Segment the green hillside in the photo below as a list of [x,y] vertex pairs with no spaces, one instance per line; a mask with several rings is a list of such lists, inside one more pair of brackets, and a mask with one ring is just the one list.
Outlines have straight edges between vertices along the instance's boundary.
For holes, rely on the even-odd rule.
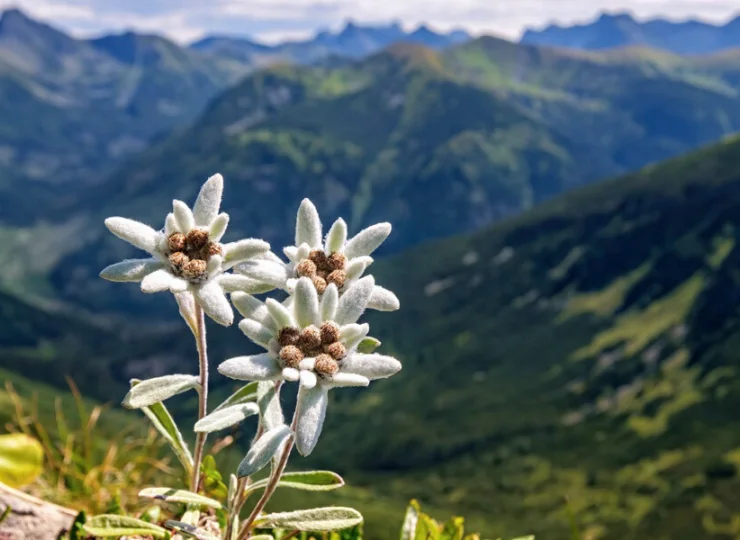
[[[373,331],[404,363],[403,373],[368,392],[338,396],[317,458],[350,470],[360,463],[374,471],[363,478],[368,485],[387,475],[393,493],[407,494],[488,522],[514,534],[527,522],[541,537],[566,537],[565,496],[583,529],[594,532],[593,538],[666,539],[727,538],[737,536],[740,424],[734,412],[740,404],[740,337],[738,228],[740,220],[740,139],[732,139],[697,153],[560,197],[521,217],[473,235],[425,245],[378,265],[379,280],[398,292],[404,309],[395,315],[371,319]],[[352,452],[345,452],[346,441],[352,441]],[[387,434],[371,439],[366,432]]]

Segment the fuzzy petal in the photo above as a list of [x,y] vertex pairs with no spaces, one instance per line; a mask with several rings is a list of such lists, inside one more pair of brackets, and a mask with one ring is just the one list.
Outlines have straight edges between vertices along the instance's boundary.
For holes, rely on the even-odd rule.
[[231,294],[231,300],[234,305],[242,316],[248,319],[251,319],[273,330],[278,331],[274,326],[274,322],[268,311],[266,306],[263,302],[247,293],[237,291]]
[[165,269],[159,269],[149,274],[142,279],[141,286],[142,293],[154,293],[169,290],[171,286],[176,285],[178,281],[184,281],[172,274],[172,273]]
[[220,213],[214,220],[210,225],[209,234],[210,240],[214,242],[219,242],[223,236],[228,226],[229,220],[229,215],[226,213]]
[[335,284],[331,283],[325,290],[321,300],[321,316],[323,321],[327,321],[334,320],[336,314],[339,298],[338,290]]
[[347,243],[344,250],[345,255],[349,258],[369,255],[377,249],[385,240],[391,232],[391,224],[386,222],[377,224],[369,227],[361,231],[350,240]]
[[320,384],[311,389],[301,387],[298,394],[298,414],[295,437],[296,448],[301,455],[306,456],[312,452],[316,445],[320,436],[326,413],[328,401],[328,388],[324,385]]
[[369,385],[370,381],[367,377],[352,373],[340,372],[333,376],[328,383],[331,387],[349,387],[354,386],[365,387]]
[[226,360],[218,366],[218,372],[227,377],[238,380],[253,381],[259,381],[276,380],[281,378],[281,368],[275,359],[266,353],[257,355],[236,357]]
[[163,263],[156,259],[134,259],[123,261],[106,267],[100,274],[101,277],[110,281],[119,282],[136,282],[140,281],[149,274],[163,267]]
[[116,236],[143,250],[153,254],[156,252],[160,235],[159,233],[149,226],[134,220],[120,217],[112,217],[105,220],[106,227]]
[[304,358],[304,359],[300,361],[299,366],[298,365],[299,370],[304,370],[313,371],[315,367],[316,362],[316,358]]
[[298,262],[297,259],[298,251],[298,247],[294,246],[288,246],[283,248],[283,252],[286,257],[292,262]]
[[328,253],[334,253],[342,250],[347,238],[347,226],[345,221],[341,217],[334,222],[327,235],[325,243],[325,251]]
[[358,278],[362,275],[365,270],[373,261],[372,257],[366,256],[358,257],[350,260],[347,266],[346,272],[347,276],[347,280],[353,280]]
[[322,235],[322,227],[317,209],[309,199],[303,199],[298,211],[296,225],[296,232],[295,239],[296,245],[300,245],[304,243],[308,244],[310,248],[317,249],[321,247]]
[[246,276],[234,274],[221,274],[216,279],[226,293],[232,293],[238,291],[245,292],[251,294],[260,294],[274,289],[261,282]]
[[347,356],[342,362],[342,372],[364,376],[371,380],[390,377],[398,372],[402,369],[401,363],[393,357],[379,354],[366,354],[356,353]]
[[285,288],[288,277],[287,269],[285,265],[265,260],[252,260],[238,265],[235,269],[238,273],[242,274],[256,280],[272,286],[272,288]]
[[368,303],[368,308],[386,312],[398,310],[400,307],[400,302],[394,293],[387,289],[376,285],[373,290]]
[[320,325],[322,321],[320,317],[318,294],[313,284],[309,278],[303,277],[298,280],[295,291],[294,300],[294,316],[296,321],[302,329],[310,325]]
[[348,350],[350,350],[357,346],[368,333],[369,331],[369,325],[365,323],[363,324],[349,324],[345,325],[340,328],[340,340]]
[[224,326],[228,326],[233,323],[234,315],[231,306],[226,297],[223,289],[217,280],[212,280],[199,287],[195,288],[193,292],[196,302],[203,308],[204,312],[216,322]]
[[202,227],[209,227],[218,215],[223,192],[223,177],[219,174],[215,174],[208,179],[202,187],[193,208],[193,213],[196,225]]
[[298,247],[296,254],[297,260],[302,260],[308,257],[312,249],[307,243],[301,243]]
[[250,238],[223,245],[224,259],[227,264],[237,264],[257,256],[265,253],[269,251],[270,247],[268,243],[262,240]]
[[182,232],[180,229],[176,219],[174,213],[169,213],[165,221],[165,234],[168,236],[176,232]]
[[265,303],[269,312],[278,328],[290,327],[294,327],[296,324],[290,311],[283,305],[279,302],[271,298],[268,298]]
[[312,371],[306,371],[304,370],[300,372],[300,385],[307,389],[312,389],[317,385],[318,381],[316,374]]
[[294,382],[300,380],[300,371],[294,368],[289,368],[287,367],[282,369],[282,378],[287,381]]
[[352,284],[339,300],[336,316],[334,320],[341,325],[355,323],[366,309],[369,300],[374,288],[374,278],[371,276],[367,276]]
[[186,234],[196,227],[192,211],[184,202],[177,200],[173,200],[173,212],[177,223],[181,231]]
[[244,319],[239,324],[240,330],[250,339],[255,343],[268,349],[270,341],[274,336],[274,332],[262,324],[252,319]]

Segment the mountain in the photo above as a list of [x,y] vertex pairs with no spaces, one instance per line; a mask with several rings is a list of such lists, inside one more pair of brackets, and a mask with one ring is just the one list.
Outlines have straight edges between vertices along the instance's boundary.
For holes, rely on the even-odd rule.
[[[79,195],[69,214],[86,216],[85,237],[74,243],[53,242],[43,259],[52,261],[39,272],[22,275],[21,280],[44,279],[58,297],[97,311],[130,304],[133,293],[97,280],[97,267],[134,254],[105,232],[100,224],[107,215],[130,215],[158,227],[173,197],[191,201],[203,180],[217,170],[225,175],[232,216],[230,231],[235,235],[264,237],[277,246],[287,243],[295,209],[306,195],[325,209],[325,219],[345,215],[354,231],[369,223],[388,220],[397,227],[386,248],[395,252],[431,239],[473,230],[522,211],[569,189],[688,151],[740,129],[740,56],[727,54],[698,61],[646,50],[585,53],[526,46],[484,37],[441,52],[402,43],[364,60],[333,66],[279,66],[253,74],[215,100],[192,127],[163,140],[130,161],[104,183]],[[155,304],[146,304],[146,312],[153,316],[159,311]],[[84,294],[92,285],[98,294]]]
[[244,38],[221,36],[209,36],[194,43],[189,47],[195,50],[206,53],[210,53],[222,58],[229,58],[255,66],[264,66],[278,62],[287,62],[304,64],[317,62],[333,56],[344,58],[360,58],[379,51],[395,43],[401,42],[414,43],[437,49],[441,49],[470,40],[469,34],[460,30],[447,33],[438,33],[423,25],[411,32],[404,31],[400,24],[395,23],[384,26],[362,26],[349,21],[339,32],[321,31],[311,40],[287,42],[271,46],[263,45]]
[[55,201],[69,199],[69,184],[79,189],[88,184],[98,182],[119,162],[146,147],[155,135],[185,124],[195,118],[210,99],[244,72],[245,68],[230,61],[214,61],[159,37],[127,34],[87,41],[75,39],[47,25],[35,21],[18,10],[6,10],[0,18],[0,116],[6,120],[0,127],[0,222],[27,223],[33,220],[33,207],[43,206],[51,215]]
[[740,466],[740,423],[735,412],[740,404],[738,345],[740,341],[740,250],[740,138],[736,137],[689,155],[559,197],[522,216],[474,234],[425,245],[377,264],[376,279],[400,293],[401,312],[368,317],[374,332],[405,364],[401,374],[364,392],[337,392],[316,457],[318,466],[332,465],[343,471],[363,470],[352,477],[354,484],[416,498],[467,515],[485,535],[515,536],[529,531],[543,538],[569,538],[565,497],[585,539],[724,539],[737,509]]
[[740,17],[734,19],[723,26],[719,26],[695,20],[676,22],[660,19],[655,19],[642,22],[638,21],[629,13],[604,13],[591,23],[570,26],[550,25],[541,30],[529,29],[524,32],[520,42],[531,44],[591,50],[596,50],[629,46],[646,46],[685,55],[706,54],[740,47]]

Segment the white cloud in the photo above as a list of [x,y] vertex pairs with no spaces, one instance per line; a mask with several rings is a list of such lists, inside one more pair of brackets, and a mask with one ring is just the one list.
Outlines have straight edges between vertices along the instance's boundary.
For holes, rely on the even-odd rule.
[[207,3],[199,0],[0,0],[0,8],[18,6],[33,16],[79,34],[88,34],[111,30],[117,31],[134,28],[142,31],[162,33],[181,41],[186,41],[207,33],[247,34],[272,41],[289,37],[304,37],[319,28],[337,27],[349,17],[359,22],[383,22],[400,19],[407,28],[424,22],[440,29],[463,27],[476,33],[491,33],[516,38],[525,27],[540,27],[554,21],[565,24],[589,21],[600,11],[630,10],[641,19],[659,16],[675,19],[694,17],[714,22],[724,22],[740,10],[737,0],[630,0],[617,3],[613,0],[211,0]]

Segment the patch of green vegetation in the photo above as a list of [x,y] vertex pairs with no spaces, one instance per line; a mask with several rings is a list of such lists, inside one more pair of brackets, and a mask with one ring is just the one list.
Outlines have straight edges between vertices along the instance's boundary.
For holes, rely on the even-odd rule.
[[705,283],[705,276],[700,273],[695,275],[679,287],[669,296],[651,303],[646,309],[637,311],[628,312],[617,317],[613,327],[596,335],[589,345],[575,351],[572,360],[582,360],[593,357],[601,352],[619,345],[624,345],[624,353],[631,356],[639,352],[656,339],[683,322]]

